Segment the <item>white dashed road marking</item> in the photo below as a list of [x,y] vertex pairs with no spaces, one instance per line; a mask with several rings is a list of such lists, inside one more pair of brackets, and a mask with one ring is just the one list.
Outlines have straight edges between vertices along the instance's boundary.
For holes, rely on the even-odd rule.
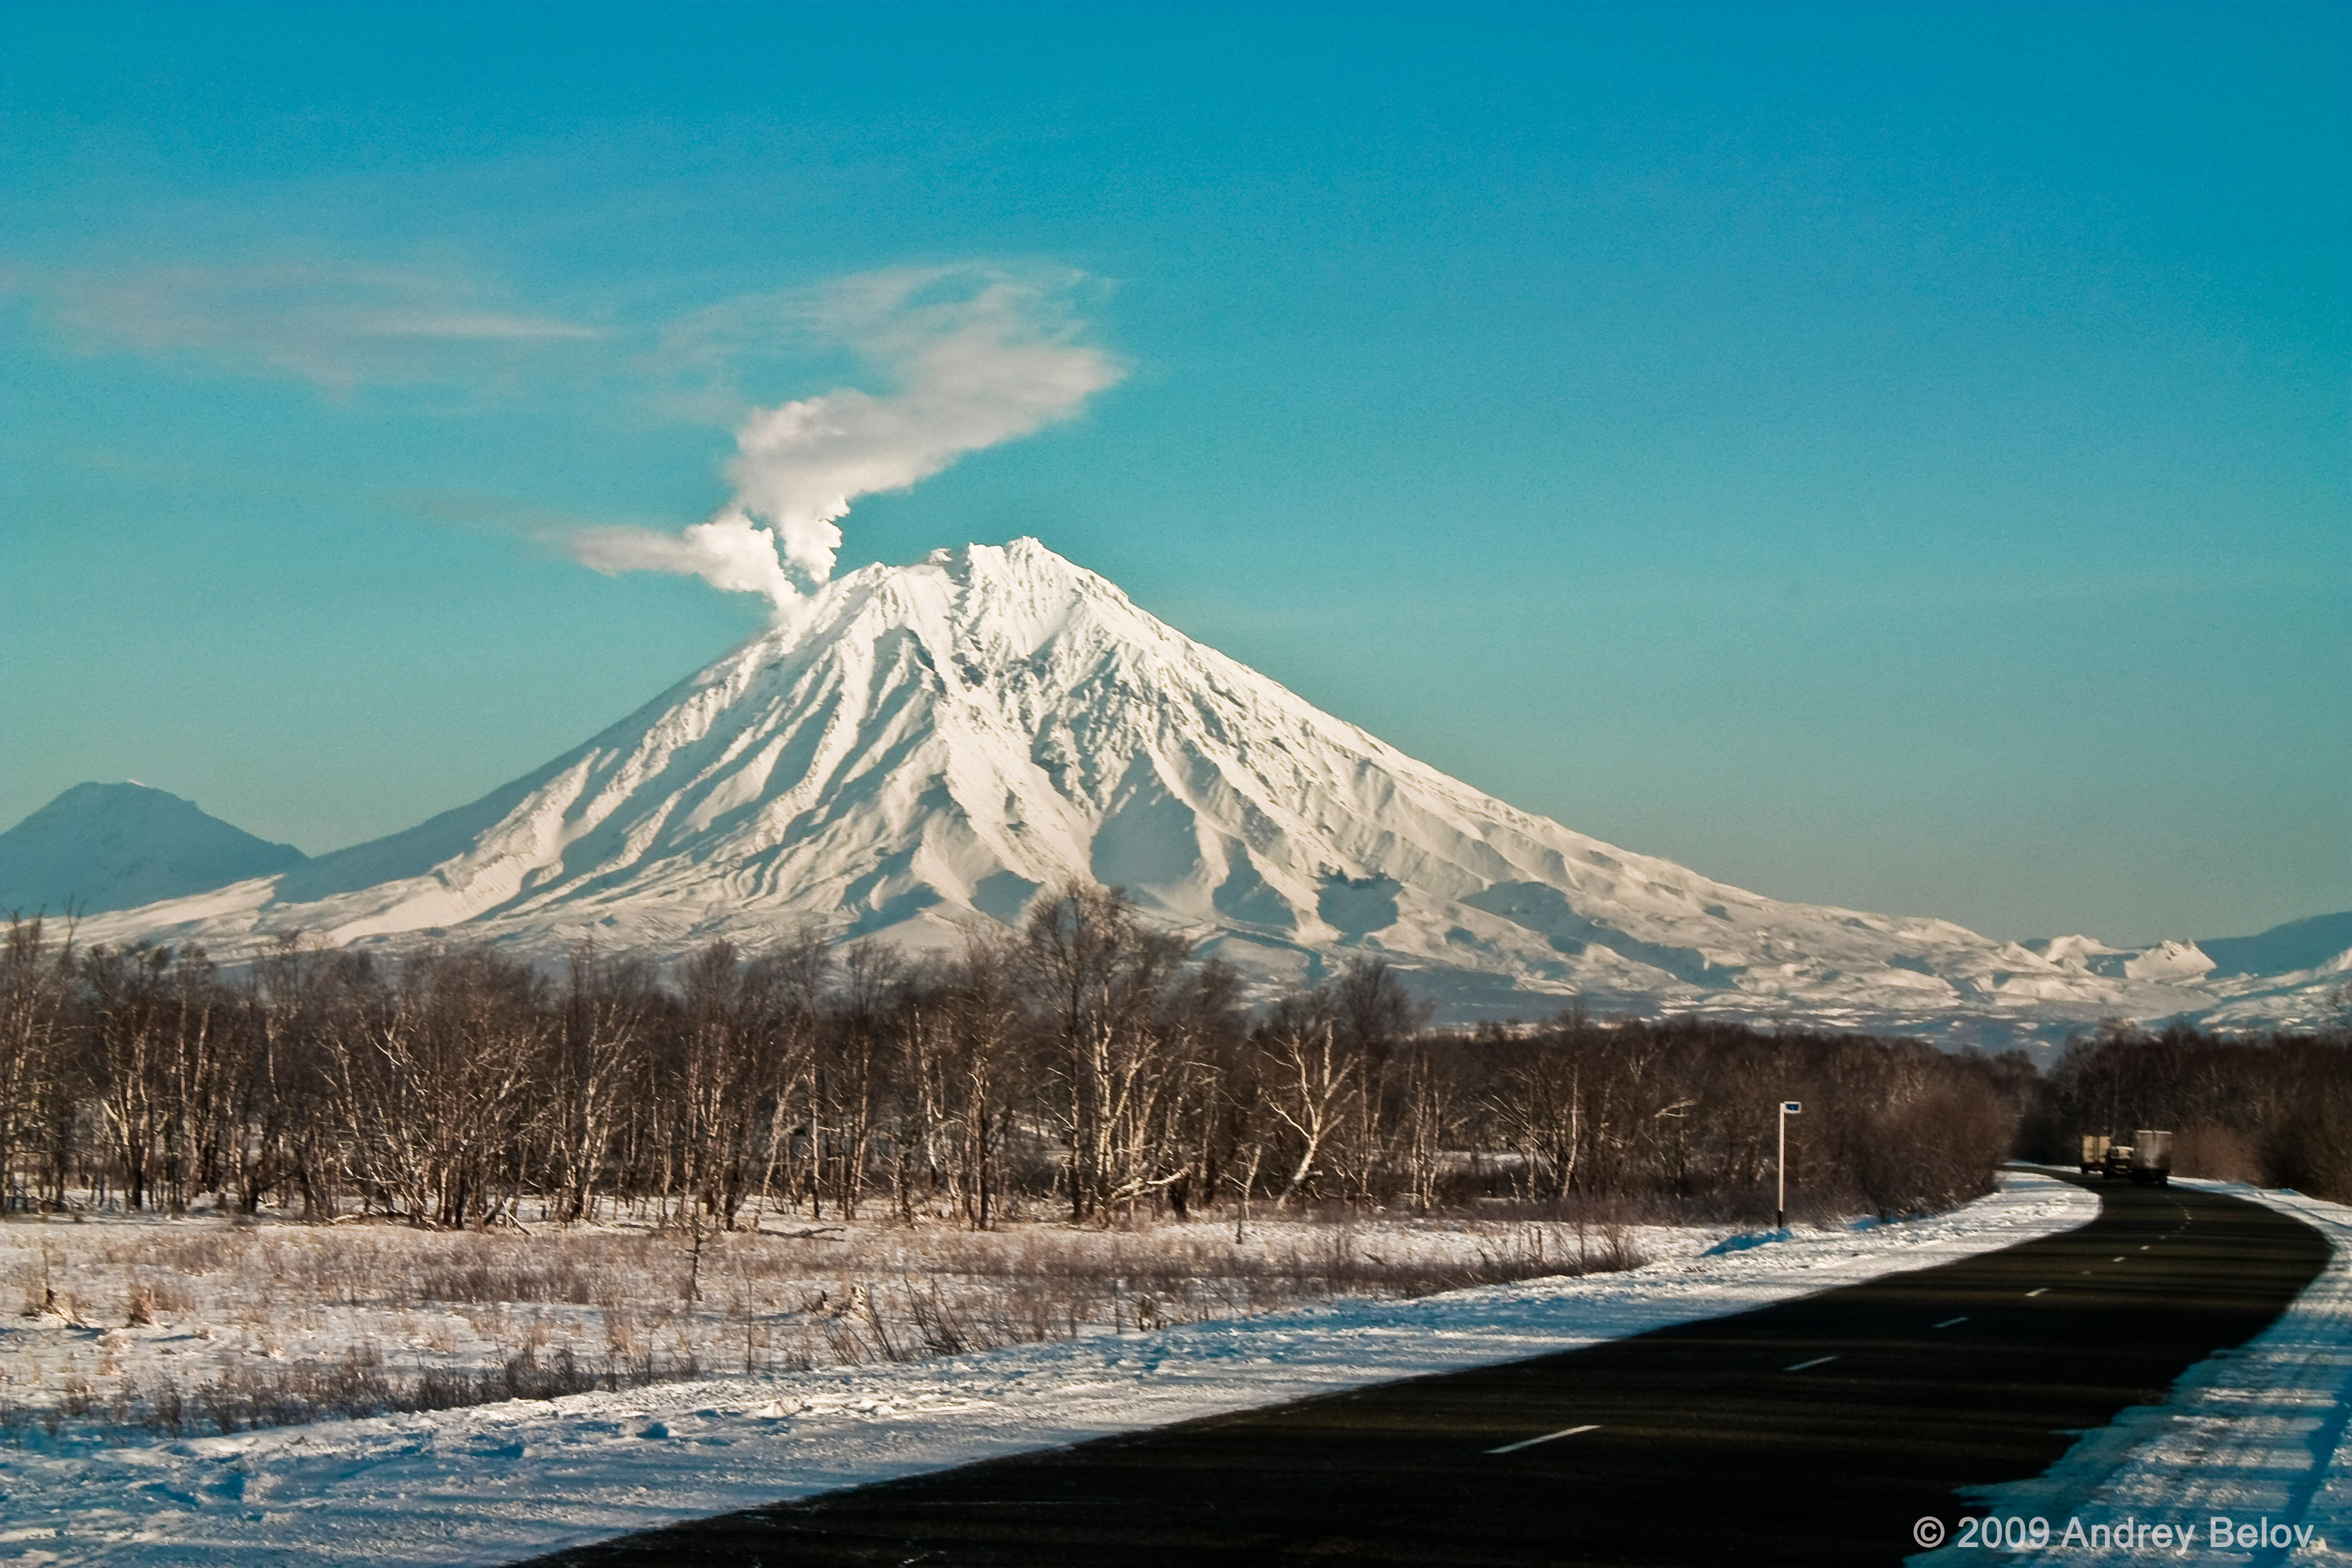
[[1598,1429],[1598,1424],[1587,1424],[1568,1428],[1486,1450],[1489,1455],[1506,1454],[1566,1436]]

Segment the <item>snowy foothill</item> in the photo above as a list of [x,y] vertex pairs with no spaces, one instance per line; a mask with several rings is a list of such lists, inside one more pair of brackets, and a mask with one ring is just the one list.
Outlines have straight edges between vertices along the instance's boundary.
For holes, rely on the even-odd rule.
[[[2143,1558],[2263,1564],[2324,1560],[2352,1554],[2352,1455],[2345,1444],[2352,1416],[2352,1206],[2237,1184],[2175,1178],[2177,1184],[2228,1193],[2291,1215],[2327,1236],[2333,1255],[2322,1273],[2264,1333],[2198,1363],[2176,1382],[2165,1404],[2129,1408],[2106,1426],[2086,1433],[2053,1468],[2035,1479],[1969,1491],[1995,1518],[2025,1521],[2007,1537],[2039,1535],[2032,1521],[2043,1521],[2050,1544],[2010,1552],[1949,1543],[1908,1560],[1911,1568],[1951,1568],[1999,1560],[2101,1563]],[[2169,1539],[2149,1540],[2159,1526]]]
[[2074,1228],[2096,1215],[2097,1196],[2038,1173],[2005,1172],[1999,1193],[1940,1215],[1757,1237],[1702,1227],[1646,1227],[1632,1239],[1654,1260],[1632,1271],[1534,1279],[1413,1299],[1351,1298],[1147,1331],[1102,1331],[978,1353],[666,1384],[205,1436],[55,1445],[30,1430],[0,1454],[0,1562],[497,1563],[631,1531],[1011,1453],[1402,1378],[1526,1358],[1751,1309]]

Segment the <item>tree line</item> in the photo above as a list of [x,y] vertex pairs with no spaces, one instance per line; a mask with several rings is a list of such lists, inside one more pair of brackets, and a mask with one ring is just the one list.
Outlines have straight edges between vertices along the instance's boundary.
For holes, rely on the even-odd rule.
[[2024,1147],[2033,1157],[2069,1163],[2077,1157],[2081,1134],[2107,1135],[2126,1142],[2137,1128],[2173,1131],[2175,1170],[2183,1173],[2296,1190],[2352,1204],[2352,1030],[2223,1036],[2177,1025],[2155,1032],[2116,1020],[2071,1043],[2049,1073],[2045,1092],[2023,1132]]
[[1443,1032],[1377,959],[1251,1008],[1233,971],[1146,922],[1120,891],[1074,884],[1037,901],[1019,929],[919,956],[872,941],[839,949],[814,926],[787,931],[758,952],[717,942],[661,972],[640,958],[583,945],[550,972],[477,944],[383,956],[314,949],[293,938],[231,974],[192,948],[81,946],[41,920],[10,921],[0,972],[0,1174],[10,1207],[63,1206],[78,1193],[131,1208],[183,1210],[207,1194],[251,1213],[268,1203],[320,1219],[369,1211],[438,1226],[583,1222],[628,1207],[667,1221],[726,1229],[781,1210],[818,1219],[930,1215],[983,1229],[1016,1214],[1108,1224],[1125,1214],[1337,1203],[1428,1211],[1482,1201],[1540,1205],[1632,1201],[1734,1218],[1769,1215],[1780,1101],[1800,1100],[1789,1149],[1791,1207],[1802,1212],[1915,1212],[1980,1194],[2050,1091],[2022,1055],[1949,1054],[1916,1041],[1749,1028],[1702,1020],[1597,1022],[1575,1007],[1542,1026]]

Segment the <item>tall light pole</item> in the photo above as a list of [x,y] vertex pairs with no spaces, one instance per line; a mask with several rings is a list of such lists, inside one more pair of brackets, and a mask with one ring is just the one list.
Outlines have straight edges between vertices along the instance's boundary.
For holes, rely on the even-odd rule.
[[1777,1163],[1776,1229],[1786,1229],[1785,1198],[1786,1173],[1786,1129],[1788,1117],[1801,1112],[1801,1103],[1795,1100],[1783,1100],[1780,1106],[1779,1127],[1779,1149]]

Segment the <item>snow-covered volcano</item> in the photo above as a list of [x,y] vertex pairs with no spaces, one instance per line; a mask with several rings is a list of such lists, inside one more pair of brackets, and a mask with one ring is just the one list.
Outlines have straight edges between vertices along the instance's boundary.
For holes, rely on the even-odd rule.
[[2113,1012],[2150,1018],[2212,1005],[2189,974],[2121,973],[2061,942],[2040,953],[1944,922],[1779,902],[1587,837],[1453,780],[1157,620],[1101,577],[1026,539],[857,572],[823,589],[797,614],[539,771],[420,826],[215,893],[91,922],[89,937],[195,939],[229,956],[274,933],[299,928],[339,944],[443,931],[546,952],[583,936],[661,955],[725,934],[754,942],[794,916],[820,917],[843,933],[933,946],[986,921],[1015,921],[1034,892],[1074,876],[1126,887],[1145,909],[1254,978],[1311,979],[1355,952],[1388,956],[1453,1016],[1546,1012],[1569,997],[1878,1026],[2076,1022]]

